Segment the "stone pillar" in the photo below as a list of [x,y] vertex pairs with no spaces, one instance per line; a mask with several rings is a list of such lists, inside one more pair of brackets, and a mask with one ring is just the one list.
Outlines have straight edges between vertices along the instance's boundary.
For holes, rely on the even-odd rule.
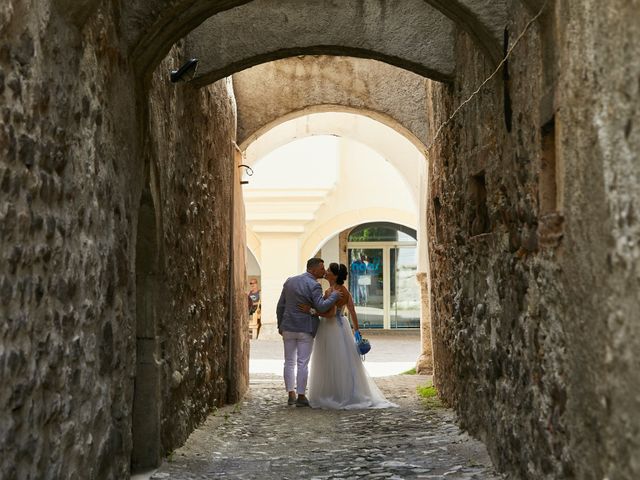
[[427,230],[428,226],[427,215],[429,192],[428,172],[426,160],[420,164],[420,192],[419,227],[417,231],[418,253],[418,270],[416,277],[420,287],[421,309],[420,317],[421,339],[422,352],[416,363],[416,369],[417,373],[428,374],[433,374],[433,352],[431,330],[430,302],[429,267],[428,234]]
[[261,281],[262,285],[261,294],[261,319],[262,325],[259,336],[260,339],[267,339],[280,338],[277,330],[276,307],[284,281],[291,276],[302,273],[305,265],[301,265],[299,234],[283,233],[261,233]]
[[415,275],[420,286],[421,306],[420,323],[421,327],[421,342],[422,352],[416,363],[416,372],[420,374],[433,374],[433,354],[431,330],[430,305],[430,295],[428,281],[428,276],[426,272],[419,272]]

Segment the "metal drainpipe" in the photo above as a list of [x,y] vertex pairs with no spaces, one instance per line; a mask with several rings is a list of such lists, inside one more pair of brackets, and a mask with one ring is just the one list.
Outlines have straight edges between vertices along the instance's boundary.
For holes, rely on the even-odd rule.
[[[234,239],[235,187],[235,170],[231,168],[232,178],[231,184],[232,186],[231,196],[230,221],[229,250],[228,283],[228,297],[227,301],[229,307],[227,329],[227,349],[228,353],[227,366],[227,403],[232,402],[231,391],[231,382],[233,370],[233,334],[234,296],[234,287],[233,283],[234,275],[234,257],[233,253]],[[230,147],[233,166],[235,169],[235,154],[232,143]]]

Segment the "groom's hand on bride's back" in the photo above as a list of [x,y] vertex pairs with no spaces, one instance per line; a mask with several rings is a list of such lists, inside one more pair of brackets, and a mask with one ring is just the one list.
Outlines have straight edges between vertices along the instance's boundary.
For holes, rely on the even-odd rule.
[[298,304],[297,309],[305,313],[310,313],[311,307],[310,305],[304,304]]

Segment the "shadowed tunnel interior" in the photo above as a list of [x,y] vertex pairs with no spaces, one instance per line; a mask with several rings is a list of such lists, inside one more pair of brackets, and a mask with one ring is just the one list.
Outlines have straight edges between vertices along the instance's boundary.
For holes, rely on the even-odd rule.
[[[136,0],[128,2],[44,0],[32,9],[19,0],[6,0],[0,7],[0,214],[2,257],[0,272],[0,406],[0,477],[5,478],[128,478],[132,467],[153,465],[185,441],[214,408],[240,401],[248,389],[249,339],[245,251],[255,240],[243,192],[241,163],[281,142],[268,134],[296,140],[311,131],[365,140],[401,171],[411,199],[419,253],[417,279],[420,285],[422,358],[432,370],[440,399],[455,411],[461,427],[484,442],[496,467],[516,478],[637,478],[640,432],[638,379],[640,255],[639,189],[640,10],[634,2],[523,0],[397,0],[327,1]],[[328,227],[297,226],[303,244],[312,250],[353,220]],[[199,60],[194,77],[172,84],[169,72],[195,57]],[[376,205],[362,212],[365,221],[399,221]],[[389,153],[381,147],[385,129],[403,138]],[[337,114],[335,129],[318,119]]]

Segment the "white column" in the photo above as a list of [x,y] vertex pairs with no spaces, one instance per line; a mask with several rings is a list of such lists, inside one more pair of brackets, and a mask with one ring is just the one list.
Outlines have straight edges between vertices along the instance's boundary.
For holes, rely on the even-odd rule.
[[382,247],[383,255],[383,270],[382,274],[383,276],[383,328],[387,330],[391,328],[390,315],[390,308],[391,302],[390,297],[391,275],[396,273],[391,271],[390,266],[390,247],[385,246]]
[[423,158],[420,164],[420,182],[419,199],[418,222],[417,236],[418,250],[418,261],[417,270],[419,273],[428,272],[429,266],[428,250],[427,213],[429,206],[428,164],[426,159]]
[[262,286],[261,295],[261,320],[262,324],[259,339],[267,339],[280,338],[277,329],[276,307],[284,281],[289,277],[303,272],[301,265],[299,233],[261,233],[261,282]]

